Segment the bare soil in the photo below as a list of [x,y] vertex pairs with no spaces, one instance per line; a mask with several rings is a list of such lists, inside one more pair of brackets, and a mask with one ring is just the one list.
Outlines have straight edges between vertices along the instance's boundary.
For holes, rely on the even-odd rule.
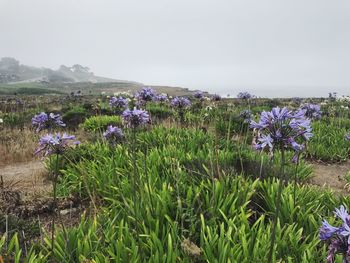
[[0,167],[0,177],[3,183],[3,188],[8,189],[10,188],[13,191],[17,191],[24,195],[24,196],[29,195],[36,195],[45,196],[49,194],[52,190],[51,182],[48,179],[47,173],[43,164],[40,160],[34,160],[29,162],[17,163]]
[[331,189],[340,194],[349,194],[348,186],[346,187],[347,182],[344,177],[350,172],[350,161],[346,162],[337,164],[334,164],[312,163],[313,171],[313,177],[310,182],[312,184],[317,185],[323,188]]

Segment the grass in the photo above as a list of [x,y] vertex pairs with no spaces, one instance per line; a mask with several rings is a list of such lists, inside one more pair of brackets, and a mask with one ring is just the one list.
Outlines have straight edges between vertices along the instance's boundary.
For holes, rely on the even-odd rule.
[[[90,200],[90,213],[82,216],[80,223],[65,230],[57,229],[54,244],[54,253],[50,252],[51,241],[48,235],[43,243],[37,242],[25,248],[17,233],[0,239],[0,248],[4,262],[115,262],[266,262],[275,211],[281,155],[275,154],[273,159],[266,153],[257,153],[251,149],[252,132],[238,115],[248,106],[238,104],[229,108],[223,101],[209,112],[203,109],[197,109],[186,113],[184,123],[179,123],[171,109],[167,105],[160,106],[154,104],[147,106],[158,120],[153,125],[137,130],[135,145],[132,132],[124,128],[126,138],[122,144],[112,147],[102,140],[100,133],[110,124],[123,125],[119,117],[103,115],[87,118],[76,133],[83,129],[89,134],[81,137],[82,145],[68,151],[60,160],[60,174],[58,191],[59,197],[78,196],[82,200]],[[322,219],[327,218],[332,224],[333,210],[341,204],[349,208],[350,198],[346,196],[336,196],[333,192],[306,184],[313,173],[306,160],[302,160],[298,166],[288,161],[281,197],[281,209],[277,223],[273,262],[324,262],[327,255],[327,247],[318,237]],[[344,140],[344,133],[349,130],[341,125],[347,122],[347,117],[343,114],[332,121],[327,118],[313,123],[314,135],[307,148],[308,157],[330,163],[336,161],[347,160],[349,156],[349,145]],[[9,162],[16,162],[15,153],[26,148],[23,158],[35,148],[36,138],[29,129],[19,130],[16,125],[12,130],[8,121],[1,131],[3,137],[8,133],[9,148],[1,148],[6,144],[0,144],[0,154],[7,156]],[[78,109],[87,116],[94,115],[94,110],[84,106],[93,104],[106,105],[107,99],[95,98],[89,100],[85,98],[74,102],[65,103],[65,110]],[[256,101],[251,107],[253,113],[268,110],[273,103],[285,103],[278,101]],[[28,117],[22,117],[13,122],[28,125]],[[39,107],[34,105],[23,110],[23,115]],[[59,101],[39,106],[56,108]],[[287,151],[286,158],[290,161],[293,154]],[[294,185],[295,172],[298,184]],[[292,199],[296,190],[296,202]],[[335,262],[341,262],[339,256]]]

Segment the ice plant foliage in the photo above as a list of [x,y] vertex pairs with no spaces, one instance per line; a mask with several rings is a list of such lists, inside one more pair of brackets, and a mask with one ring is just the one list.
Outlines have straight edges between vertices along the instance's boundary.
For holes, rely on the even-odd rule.
[[301,109],[305,111],[306,118],[307,117],[311,119],[320,119],[322,115],[322,113],[320,109],[320,106],[316,104],[307,103],[303,105],[302,104]]
[[171,106],[174,107],[174,108],[179,110],[187,108],[191,106],[191,104],[190,100],[186,97],[175,97],[171,102]]
[[36,132],[38,132],[44,129],[50,129],[55,127],[56,126],[65,127],[66,125],[64,124],[60,115],[52,113],[48,114],[44,112],[40,112],[42,113],[35,115],[32,119],[32,124],[35,129],[36,127]]
[[132,110],[128,109],[123,112],[122,116],[124,121],[128,127],[132,128],[136,128],[140,126],[149,122],[150,120],[149,113],[148,115],[147,111],[141,110],[135,108]]
[[327,260],[328,263],[332,263],[335,262],[335,255],[340,253],[343,257],[343,262],[350,262],[350,217],[345,207],[342,204],[339,209],[335,209],[334,213],[336,217],[341,220],[341,226],[337,227],[330,225],[327,220],[323,220],[322,225],[319,231],[319,238],[323,241],[329,241],[328,253]]
[[109,104],[111,108],[118,111],[122,111],[128,108],[128,100],[126,98],[120,97],[112,97],[109,102]]
[[124,137],[124,135],[121,129],[115,126],[110,125],[106,128],[108,129],[103,133],[103,137],[112,145],[114,145],[122,141]]
[[75,136],[64,133],[62,136],[59,132],[55,134],[49,134],[42,136],[39,140],[39,147],[35,152],[35,154],[42,154],[46,156],[54,154],[63,154],[67,148],[68,148],[72,145],[76,145],[80,143],[80,142],[76,140]]
[[274,150],[291,149],[295,151],[295,154],[292,160],[296,161],[299,155],[305,148],[305,141],[308,141],[312,136],[310,122],[310,120],[306,118],[304,110],[300,110],[293,112],[284,107],[285,108],[274,107],[271,112],[262,112],[258,123],[252,120],[250,123],[250,127],[256,129],[258,132],[257,138],[255,139],[254,146],[256,150],[263,150],[268,149],[272,155]]

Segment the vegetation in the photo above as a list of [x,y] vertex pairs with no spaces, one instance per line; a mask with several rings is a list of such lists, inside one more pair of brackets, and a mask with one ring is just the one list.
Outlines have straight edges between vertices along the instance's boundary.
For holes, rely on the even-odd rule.
[[[135,104],[146,110],[125,111],[120,115],[114,115],[108,105],[109,98],[88,96],[58,98],[45,96],[45,102],[39,102],[31,97],[22,97],[25,106],[14,104],[2,106],[0,131],[10,131],[13,137],[18,129],[27,135],[26,140],[34,142],[40,137],[40,151],[49,156],[46,162],[49,172],[55,176],[54,199],[63,200],[73,197],[85,206],[76,224],[67,226],[60,219],[60,212],[54,209],[50,215],[57,220],[53,236],[36,221],[25,225],[22,218],[11,218],[11,224],[0,229],[3,234],[0,245],[3,262],[288,262],[325,262],[329,255],[328,244],[319,238],[323,218],[334,224],[333,210],[341,205],[350,209],[350,198],[310,184],[312,173],[311,161],[321,161],[329,164],[349,160],[350,144],[345,135],[350,132],[350,119],[342,107],[346,103],[338,101],[322,105],[323,116],[319,119],[308,118],[298,120],[299,106],[289,100],[259,100],[242,92],[241,99],[223,100],[205,100],[200,96],[185,100],[178,99],[167,102],[148,98],[152,91],[147,89],[147,94],[141,92],[130,105]],[[276,105],[289,107],[288,117],[279,128],[288,130],[280,133],[263,122],[264,110],[282,117],[283,111],[276,113]],[[80,141],[80,145],[73,146],[66,143],[63,131],[74,132]],[[51,125],[41,125],[41,131],[33,130],[31,122],[35,114],[38,121],[47,122]],[[335,253],[333,262],[342,262],[344,255]],[[56,113],[45,119],[39,113],[43,111]],[[342,114],[332,116],[328,114],[331,107]],[[45,133],[51,133],[59,139],[56,144]],[[5,213],[0,218],[5,225],[8,217]],[[117,140],[110,140],[111,136],[119,136]],[[62,127],[62,119],[68,126]],[[293,126],[297,120],[300,127]],[[269,261],[269,251],[273,251]],[[122,129],[112,129],[116,126]]]

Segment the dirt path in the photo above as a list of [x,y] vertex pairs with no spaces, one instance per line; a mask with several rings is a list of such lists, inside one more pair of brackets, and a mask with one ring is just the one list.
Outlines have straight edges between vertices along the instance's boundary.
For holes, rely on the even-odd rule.
[[311,183],[325,188],[330,188],[338,193],[345,194],[349,195],[350,193],[345,187],[346,183],[345,177],[350,170],[350,161],[339,164],[328,164],[312,163],[313,171],[313,176],[315,176],[311,179]]
[[41,161],[37,160],[34,160],[29,162],[12,164],[0,167],[0,177],[2,177],[4,184],[4,188],[10,188],[13,190],[17,190],[25,194],[34,195],[44,195],[51,191],[51,185],[46,176],[46,171]]

